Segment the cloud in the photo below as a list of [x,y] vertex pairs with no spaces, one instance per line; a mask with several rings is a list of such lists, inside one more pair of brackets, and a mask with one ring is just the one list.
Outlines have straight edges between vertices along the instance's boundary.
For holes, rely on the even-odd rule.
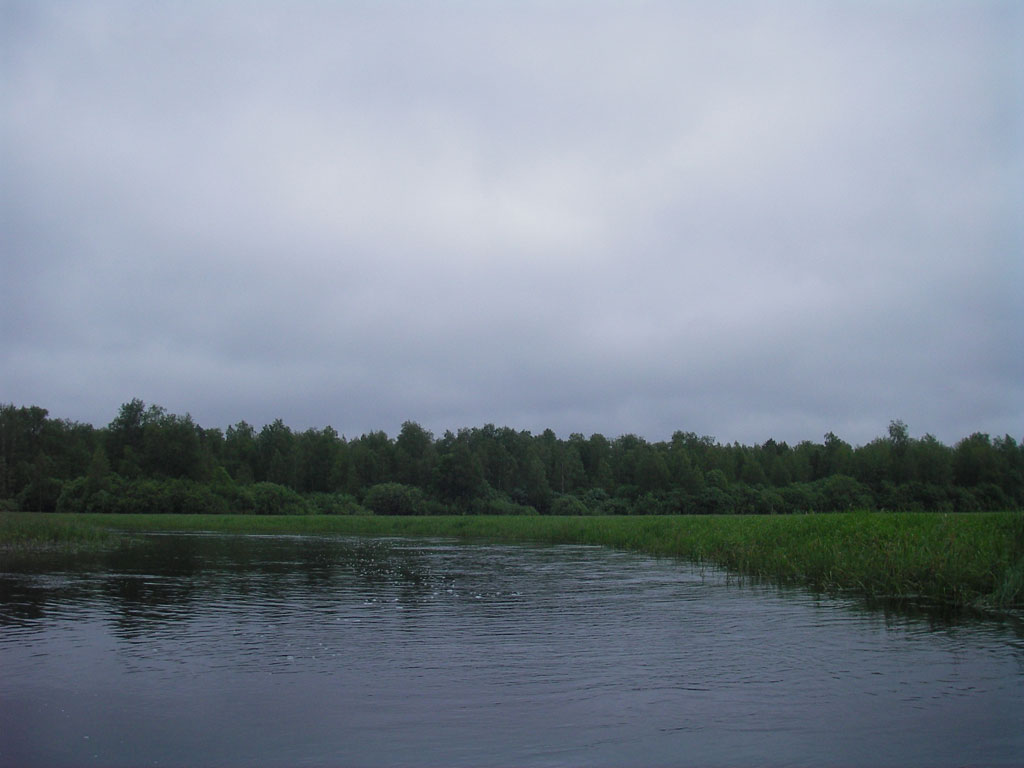
[[417,419],[436,432],[490,422],[533,430],[631,432],[662,440],[678,428],[744,441],[817,439],[829,429],[856,443],[881,435],[892,417],[951,442],[975,430],[1024,434],[1021,232],[1021,68],[1014,65],[1022,14],[1007,3],[867,4],[592,3],[480,5],[456,3],[179,5],[7,3],[3,11],[3,218],[2,399],[47,406],[54,415],[106,424],[122,401],[138,396],[211,425],[284,419],[297,428],[330,424],[350,435]]

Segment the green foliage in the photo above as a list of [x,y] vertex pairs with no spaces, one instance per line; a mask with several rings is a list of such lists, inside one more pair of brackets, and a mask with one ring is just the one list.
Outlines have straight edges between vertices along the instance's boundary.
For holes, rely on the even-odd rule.
[[463,433],[454,439],[450,434],[445,437],[446,445],[438,460],[435,472],[435,486],[441,500],[464,509],[477,497],[486,493],[487,486],[483,476],[482,462],[471,450],[468,433]]
[[90,455],[96,446],[97,439],[96,432],[92,427],[62,420],[49,419],[47,410],[35,406],[18,408],[12,405],[0,404],[0,498],[9,500],[6,506],[22,505],[51,510],[55,504],[55,492],[59,495],[58,484],[85,473]]
[[694,497],[695,507],[693,511],[698,514],[727,514],[734,512],[734,501],[732,495],[726,490],[715,485],[708,485]]
[[49,512],[54,511],[62,489],[62,481],[52,476],[54,471],[53,461],[43,453],[39,452],[28,469],[27,476],[28,481],[22,488],[17,497],[19,507],[23,510]]
[[[254,510],[256,503],[251,485],[243,485],[232,482],[221,482],[213,486],[214,493],[226,503],[227,511],[232,514],[249,514]],[[198,510],[186,510],[186,512],[195,512]]]
[[213,491],[211,487],[191,481],[176,480],[139,480],[126,483],[117,496],[117,507],[115,511],[122,513],[179,514],[187,513],[204,514],[225,514],[230,510],[227,500]]
[[374,485],[369,489],[363,499],[363,505],[375,514],[382,515],[413,515],[426,513],[425,500],[423,493],[417,488],[403,484],[391,482]]
[[64,483],[61,493],[57,500],[56,507],[56,513],[83,513],[86,509],[86,501],[89,494],[87,477],[79,477]]
[[584,502],[575,496],[570,494],[560,494],[553,499],[550,512],[553,515],[559,515],[563,516],[570,515],[590,515],[591,511]]
[[539,514],[537,510],[530,506],[519,504],[501,496],[491,496],[484,498],[479,498],[473,501],[471,508],[471,513],[479,515],[517,515],[534,516]]
[[870,490],[852,477],[835,473],[817,482],[819,492],[821,500],[821,508],[826,511],[846,511],[870,508],[872,504]]
[[251,488],[253,503],[252,513],[259,515],[300,515],[313,513],[313,508],[295,491],[279,484],[268,482],[255,483]]
[[370,510],[360,504],[356,498],[348,494],[340,493],[313,493],[306,498],[318,514],[333,515],[364,515],[371,514]]
[[[866,509],[902,511],[976,512],[1024,508],[1024,447],[1011,437],[975,433],[949,448],[929,434],[917,440],[902,421],[892,420],[885,436],[855,448],[829,431],[821,443],[804,441],[794,446],[769,440],[761,445],[720,444],[711,437],[677,431],[668,442],[651,443],[630,433],[609,441],[603,435],[558,437],[551,429],[537,435],[491,424],[438,437],[408,420],[394,440],[378,430],[348,441],[330,426],[295,434],[280,418],[258,430],[243,421],[224,430],[202,428],[191,419],[135,399],[123,405],[108,426],[102,429],[49,418],[45,408],[0,405],[0,498],[8,508],[68,511],[187,510],[191,505],[210,513],[309,509],[324,514],[358,514],[366,507],[354,500],[369,498],[382,509],[414,509],[413,514],[582,514],[579,504],[591,514],[771,514]],[[402,485],[406,491],[389,497],[375,486]],[[255,487],[269,482],[275,490]],[[202,492],[187,483],[206,486]]]

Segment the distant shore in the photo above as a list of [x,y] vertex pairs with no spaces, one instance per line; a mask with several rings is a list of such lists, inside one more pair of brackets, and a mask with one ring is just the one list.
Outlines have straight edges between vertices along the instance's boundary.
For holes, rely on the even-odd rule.
[[397,516],[114,515],[33,513],[0,513],[0,564],[13,553],[110,548],[130,543],[131,533],[166,531],[204,531],[241,534],[286,534],[450,537],[496,541],[589,544],[679,558],[721,567],[761,581],[802,586],[825,593],[849,592],[870,598],[919,601],[947,607],[1008,610],[1024,607],[1024,514],[1018,512],[959,514],[859,512],[809,515],[765,516],[633,516],[629,517]]

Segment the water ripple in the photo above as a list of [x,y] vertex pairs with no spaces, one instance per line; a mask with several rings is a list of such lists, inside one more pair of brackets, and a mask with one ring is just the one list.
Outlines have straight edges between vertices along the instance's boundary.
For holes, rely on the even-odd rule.
[[1010,764],[1024,749],[1024,643],[1012,625],[993,623],[946,624],[865,609],[852,601],[822,599],[797,590],[739,584],[710,569],[591,547],[462,546],[452,543],[300,537],[165,537],[105,570],[9,574],[0,576],[0,656],[3,700],[19,700],[21,709],[0,708],[0,733],[21,735],[0,744],[0,765],[11,764],[12,746],[47,763],[83,763],[82,732],[103,764],[167,763],[246,764],[681,764],[790,762],[954,765],[960,763]]

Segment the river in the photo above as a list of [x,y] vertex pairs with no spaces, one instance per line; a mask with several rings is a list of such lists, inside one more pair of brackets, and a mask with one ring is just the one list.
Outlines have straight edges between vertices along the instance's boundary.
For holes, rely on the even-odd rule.
[[0,766],[673,766],[850,765],[895,766],[1020,765],[1024,760],[1024,633],[1018,620],[944,619],[867,607],[856,601],[749,583],[679,561],[581,546],[482,545],[436,540],[158,533],[133,547],[102,554],[10,560],[0,574]]

